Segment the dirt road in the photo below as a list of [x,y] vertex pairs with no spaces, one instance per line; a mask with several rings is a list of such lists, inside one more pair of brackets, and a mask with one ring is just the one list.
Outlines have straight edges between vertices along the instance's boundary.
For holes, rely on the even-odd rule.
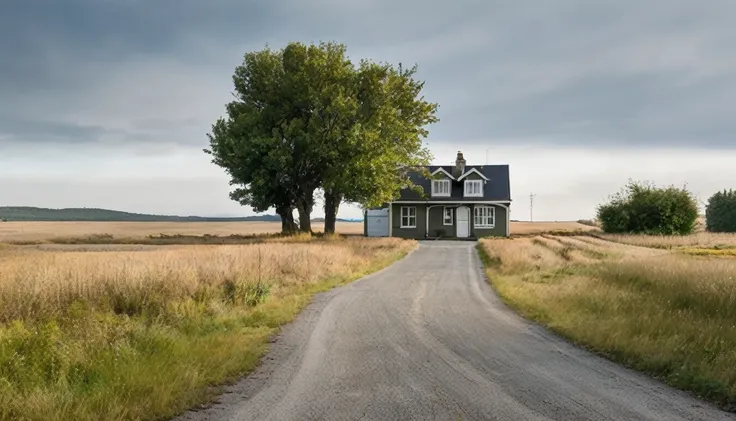
[[512,420],[736,420],[733,415],[723,412],[688,395],[577,348],[512,313],[498,299],[485,282],[473,242],[427,242],[407,258],[381,272],[350,285],[321,295],[293,324],[284,329],[261,368],[236,385],[213,406],[204,411],[186,413],[180,420]]

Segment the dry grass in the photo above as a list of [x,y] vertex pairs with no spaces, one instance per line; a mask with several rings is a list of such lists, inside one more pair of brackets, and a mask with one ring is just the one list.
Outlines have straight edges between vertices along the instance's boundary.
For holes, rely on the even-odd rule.
[[536,222],[512,221],[510,229],[512,235],[528,235],[539,234],[549,232],[573,232],[582,231],[586,232],[593,231],[599,231],[598,227],[583,224],[571,221],[554,221],[544,222],[546,221]]
[[[504,300],[523,314],[540,322],[578,343],[624,364],[661,378],[670,384],[694,392],[729,409],[736,405],[736,272],[736,259],[696,257],[665,250],[630,246],[585,236],[577,237],[544,236],[540,239],[482,240],[481,245],[492,283]],[[540,253],[541,247],[553,251],[555,255]],[[563,249],[569,258],[560,258]]]
[[692,235],[680,236],[666,236],[632,235],[598,234],[599,237],[605,240],[626,244],[645,247],[669,249],[682,247],[697,248],[736,248],[736,234],[700,232]]
[[414,242],[396,239],[330,238],[307,242],[228,246],[183,246],[138,250],[76,251],[41,250],[25,247],[4,247],[0,253],[0,419],[77,420],[166,418],[207,398],[207,387],[252,369],[264,351],[268,339],[280,325],[291,320],[314,293],[339,284],[388,264],[413,246]]
[[[247,242],[257,235],[278,233],[281,228],[280,223],[268,222],[8,222],[0,224],[0,243],[22,243],[31,244],[52,243],[75,244],[109,244],[113,243],[152,244],[195,244],[202,243],[235,244]],[[581,224],[577,222],[511,222],[511,234],[524,236],[550,232],[597,232],[597,227]],[[363,223],[338,222],[336,229],[339,234],[363,234]],[[313,223],[313,228],[317,233],[323,228],[323,223]]]
[[[245,236],[259,234],[278,233],[281,229],[281,224],[277,222],[6,222],[0,223],[0,242],[23,241],[42,241],[56,238],[85,237],[103,234],[109,234],[116,238],[140,238],[158,234],[195,236],[212,235],[224,236],[235,235]],[[348,234],[363,233],[363,223],[338,222],[336,227],[337,233]],[[319,232],[323,227],[323,223],[313,223],[313,230]]]

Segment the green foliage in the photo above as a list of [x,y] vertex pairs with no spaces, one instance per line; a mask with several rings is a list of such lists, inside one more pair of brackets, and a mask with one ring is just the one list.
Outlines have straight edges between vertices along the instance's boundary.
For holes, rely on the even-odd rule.
[[218,119],[209,135],[210,147],[204,151],[213,156],[213,163],[225,169],[236,189],[230,194],[232,199],[261,211],[274,207],[282,218],[297,208],[301,221],[307,219],[314,203],[314,191],[319,188],[324,190],[334,210],[344,200],[367,206],[379,205],[395,198],[403,186],[414,187],[408,175],[411,169],[429,164],[432,156],[422,143],[427,134],[426,125],[436,122],[437,105],[426,101],[421,96],[423,83],[413,79],[417,69],[362,60],[356,67],[347,57],[345,45],[331,42],[307,45],[294,41],[280,50],[265,49],[247,53],[242,64],[236,68],[233,78],[236,99],[226,105],[227,117]]
[[659,188],[651,184],[629,181],[626,187],[619,193],[613,196],[610,202],[599,206],[597,210],[597,218],[600,222],[603,231],[609,233],[633,233],[663,235],[686,235],[694,231],[698,215],[697,202],[693,195],[685,188],[677,188],[673,186],[663,188]]
[[736,232],[736,191],[732,190],[724,191],[715,193],[710,199],[706,207],[706,229],[710,232],[727,232],[731,233]]

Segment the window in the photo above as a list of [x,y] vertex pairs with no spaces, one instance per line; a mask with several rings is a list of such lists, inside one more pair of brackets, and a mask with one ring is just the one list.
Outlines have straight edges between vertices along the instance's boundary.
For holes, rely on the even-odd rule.
[[449,197],[450,195],[451,187],[450,180],[445,179],[441,180],[432,180],[432,196],[445,196]]
[[469,197],[483,197],[483,180],[466,180],[464,185],[465,187],[464,196]]
[[444,208],[443,219],[443,225],[453,225],[453,208],[446,207]]
[[401,228],[416,228],[416,207],[411,206],[411,207],[406,206],[401,208]]
[[495,224],[495,208],[490,206],[475,206],[474,211],[474,228],[494,228]]

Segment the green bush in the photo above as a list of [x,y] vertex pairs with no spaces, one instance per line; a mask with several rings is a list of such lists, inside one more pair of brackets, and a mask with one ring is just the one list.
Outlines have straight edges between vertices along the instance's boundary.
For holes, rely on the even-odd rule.
[[659,188],[651,184],[630,181],[621,192],[613,196],[610,202],[599,206],[597,210],[597,217],[603,231],[609,233],[628,233],[666,235],[684,235],[692,233],[695,229],[698,215],[697,201],[687,189],[673,187]]
[[711,196],[706,207],[706,229],[710,232],[736,232],[736,191],[732,190],[718,192]]

